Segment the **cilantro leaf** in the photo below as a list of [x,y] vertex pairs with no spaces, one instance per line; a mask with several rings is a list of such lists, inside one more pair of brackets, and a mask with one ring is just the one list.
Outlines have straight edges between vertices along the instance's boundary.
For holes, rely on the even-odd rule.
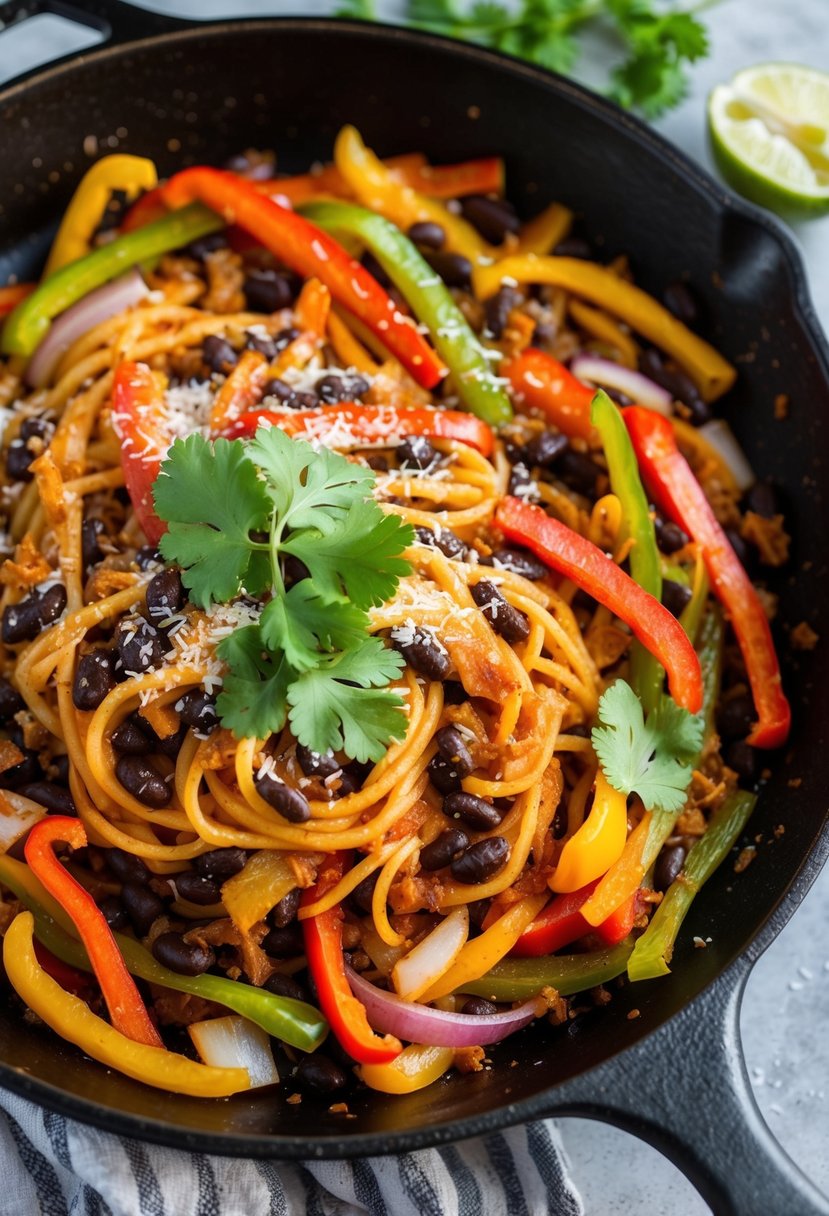
[[217,699],[217,711],[223,724],[239,738],[253,737],[264,738],[283,728],[287,715],[287,689],[293,673],[284,655],[276,657],[267,653],[259,626],[251,624],[224,638],[217,649],[217,654],[231,669],[224,679],[222,691]]
[[236,596],[243,585],[251,594],[258,594],[271,584],[268,556],[256,550],[251,540],[251,530],[266,528],[272,507],[265,486],[258,480],[254,466],[247,458],[242,445],[221,439],[212,444],[197,433],[173,444],[152,487],[157,514],[170,525],[159,546],[165,560],[182,566],[182,578],[194,603],[205,609],[213,602],[227,602]]
[[618,680],[605,691],[599,702],[598,717],[602,725],[593,728],[592,742],[608,782],[618,791],[625,794],[637,793],[647,809],[677,812],[684,805],[694,763],[702,746],[703,726],[701,718],[690,714],[666,697],[646,721],[641,703],[628,683]]
[[358,646],[366,639],[369,626],[368,616],[362,609],[343,599],[332,601],[325,599],[308,579],[303,579],[290,588],[284,596],[275,596],[265,607],[260,622],[262,640],[271,651],[283,651],[289,663],[300,672],[315,667],[320,660],[320,651],[343,650]]
[[318,450],[302,440],[293,439],[276,427],[258,429],[248,449],[249,456],[263,472],[281,525],[293,529],[316,528],[323,532],[337,519],[344,515],[357,497],[365,498],[369,495],[375,479],[372,470],[366,466],[357,464],[324,447]]

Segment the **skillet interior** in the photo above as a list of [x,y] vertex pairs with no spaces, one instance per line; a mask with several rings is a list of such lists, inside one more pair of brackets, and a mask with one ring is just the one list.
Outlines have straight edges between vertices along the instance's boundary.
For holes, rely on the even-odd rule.
[[[778,585],[781,622],[812,621],[829,596],[829,569],[819,548],[828,518],[822,484],[828,444],[829,360],[809,314],[797,257],[779,228],[730,196],[639,124],[570,84],[530,68],[471,48],[388,29],[302,20],[226,23],[85,56],[0,95],[4,119],[0,133],[5,182],[0,203],[0,281],[36,273],[57,219],[89,158],[113,147],[154,157],[162,174],[195,160],[215,162],[252,143],[279,149],[281,169],[298,170],[329,154],[334,133],[350,120],[382,154],[421,148],[439,162],[500,151],[506,156],[510,197],[529,215],[554,197],[575,208],[601,257],[630,252],[639,283],[653,291],[686,273],[706,308],[705,334],[739,364],[740,378],[726,411],[758,472],[785,486],[788,519],[795,538],[791,565]],[[307,1099],[291,1108],[272,1095],[209,1103],[157,1093],[84,1060],[54,1037],[0,1008],[0,1080],[54,1107],[136,1135],[231,1153],[348,1155],[402,1149],[466,1135],[555,1108],[562,1083],[597,1065],[658,1026],[708,986],[755,938],[754,953],[782,926],[826,849],[825,815],[829,762],[820,692],[828,679],[826,647],[793,661],[783,641],[785,677],[795,709],[794,742],[764,790],[751,830],[764,838],[757,861],[737,879],[727,865],[713,880],[687,921],[672,978],[619,992],[609,1007],[566,1030],[530,1030],[490,1054],[502,1067],[446,1081],[405,1099],[365,1093],[349,1101],[353,1119],[332,1115]],[[773,400],[781,392],[792,400],[789,421],[774,421]],[[713,939],[706,951],[688,947],[694,934]],[[782,822],[786,833],[774,841],[773,828]]]

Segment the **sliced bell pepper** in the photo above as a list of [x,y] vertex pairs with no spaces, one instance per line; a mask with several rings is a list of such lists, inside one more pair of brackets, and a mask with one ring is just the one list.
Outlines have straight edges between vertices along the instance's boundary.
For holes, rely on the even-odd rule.
[[393,1061],[382,1064],[361,1064],[356,1071],[363,1082],[372,1089],[389,1094],[411,1093],[430,1085],[451,1067],[455,1054],[451,1048],[414,1044],[409,1044]]
[[29,833],[24,849],[28,865],[47,890],[61,905],[73,921],[90,959],[114,1026],[132,1040],[153,1046],[161,1046],[161,1039],[151,1020],[105,919],[89,892],[77,882],[59,862],[54,852],[54,845],[60,842],[69,843],[74,849],[87,845],[86,832],[81,821],[65,816],[51,816],[37,823]]
[[549,254],[568,234],[573,222],[573,213],[568,208],[554,201],[537,215],[522,225],[518,235],[518,245],[515,253],[521,256]]
[[592,430],[590,412],[595,391],[576,378],[566,367],[553,357],[533,347],[527,347],[516,357],[501,364],[500,373],[509,380],[517,403],[541,414],[563,433],[571,437],[589,438]]
[[324,441],[328,432],[342,434],[344,443],[366,444],[387,441],[391,445],[406,435],[421,435],[459,441],[475,448],[486,457],[493,451],[494,439],[491,428],[475,416],[457,411],[435,409],[427,406],[399,407],[387,405],[364,405],[358,402],[344,402],[309,410],[279,412],[266,409],[253,410],[243,415],[222,432],[228,438],[251,437],[262,423],[277,426],[291,436],[310,436]]
[[77,995],[87,995],[95,984],[90,975],[70,965],[51,952],[48,948],[39,941],[35,941],[34,950],[38,962],[45,972],[65,990]]
[[561,996],[569,996],[608,982],[625,971],[633,943],[626,941],[607,950],[568,955],[548,956],[544,958],[510,958],[501,960],[483,977],[463,983],[461,991],[496,1001],[522,1001],[537,995],[546,987],[554,988]]
[[16,306],[35,291],[37,285],[33,283],[10,284],[0,289],[0,317],[8,315]]
[[552,890],[561,893],[571,892],[602,876],[621,855],[627,836],[627,797],[611,787],[600,768],[596,775],[593,805],[585,821],[565,844],[549,884]]
[[546,513],[541,508],[507,496],[496,510],[495,522],[508,538],[527,547],[550,566],[568,578],[629,625],[634,634],[667,671],[670,693],[680,706],[695,714],[702,706],[703,688],[699,659],[690,641],[678,621],[651,595],[636,584],[615,562],[589,541]]
[[[272,373],[267,359],[258,351],[246,349],[232,369],[214,398],[210,418],[211,431],[219,431],[237,418],[249,411],[261,401]],[[122,446],[122,465],[125,460],[125,453]]]
[[137,517],[149,543],[157,544],[166,530],[166,525],[156,514],[153,503],[152,486],[157,477],[170,442],[162,426],[162,389],[157,378],[146,364],[124,361],[117,366],[114,374],[112,396],[112,422],[121,442],[121,460],[125,483]]
[[133,266],[184,245],[223,226],[223,221],[206,208],[196,204],[168,215],[135,231],[121,236],[57,271],[41,282],[35,291],[18,305],[7,319],[2,332],[2,353],[28,356],[32,354],[48,330],[52,320],[90,292],[117,277]]
[[678,448],[670,422],[658,413],[636,406],[625,409],[624,416],[645,481],[658,506],[701,547],[714,591],[728,614],[743,656],[759,719],[748,736],[748,742],[754,747],[771,748],[781,746],[789,734],[791,710],[782,688],[779,664],[768,621],[757,593],[716,518],[700,485]]
[[[460,198],[470,194],[502,194],[504,185],[504,165],[500,157],[487,157],[449,165],[430,165],[422,154],[405,154],[400,156],[383,159],[382,165],[401,183],[428,197],[443,199]],[[285,197],[295,206],[321,195],[347,196],[350,192],[341,171],[334,165],[327,165],[319,172],[283,178],[275,178],[256,183],[256,188],[265,195]]]
[[163,199],[162,188],[157,186],[140,196],[129,208],[124,215],[120,227],[120,232],[124,234],[135,231],[167,215],[168,211]]
[[9,980],[26,1005],[59,1035],[78,1046],[85,1054],[122,1073],[157,1088],[198,1097],[224,1097],[250,1088],[250,1077],[246,1069],[211,1067],[166,1050],[159,1039],[151,1044],[128,1037],[93,1013],[82,999],[65,991],[38,963],[33,946],[34,919],[29,911],[18,914],[6,932],[3,943],[3,961]]
[[124,154],[115,154],[104,157],[91,166],[80,182],[65,212],[42,275],[46,277],[88,253],[91,241],[114,191],[124,192],[130,201],[142,191],[152,190],[157,184],[156,167],[150,159]]
[[426,325],[437,350],[449,369],[455,389],[466,407],[486,422],[495,425],[511,420],[512,412],[510,402],[481,345],[449,291],[409,239],[384,217],[364,208],[345,203],[319,202],[304,206],[301,213],[330,233],[356,238],[371,252],[403,296],[420,322]]
[[[302,920],[302,926],[308,967],[316,987],[320,1006],[341,1046],[360,1064],[381,1065],[396,1059],[402,1051],[402,1043],[391,1035],[379,1036],[370,1027],[364,1006],[352,993],[346,974],[343,956],[342,933],[343,910],[339,904],[328,910]],[[346,854],[336,853],[327,857],[317,883],[303,892],[300,906],[308,906],[319,900],[344,873],[347,862]]]
[[608,917],[602,924],[595,928],[581,915],[581,909],[596,887],[598,879],[575,891],[556,895],[522,934],[510,952],[510,957],[539,957],[552,954],[588,934],[596,933],[606,945],[616,945],[625,940],[632,930],[635,917],[637,900],[635,895]]
[[284,264],[305,278],[315,277],[328,287],[333,297],[369,327],[422,387],[432,388],[444,377],[446,369],[440,359],[411,322],[401,314],[394,302],[373,277],[330,236],[301,216],[260,194],[252,184],[227,172],[206,167],[195,167],[176,174],[164,188],[165,201],[177,208],[197,197],[222,216],[227,223],[235,223],[251,233]]

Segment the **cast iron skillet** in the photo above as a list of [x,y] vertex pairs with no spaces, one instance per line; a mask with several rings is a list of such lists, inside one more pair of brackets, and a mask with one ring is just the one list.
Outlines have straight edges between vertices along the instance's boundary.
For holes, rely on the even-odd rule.
[[[825,479],[829,353],[810,305],[801,263],[789,235],[766,215],[737,200],[641,123],[564,79],[483,50],[386,27],[306,19],[254,20],[195,26],[104,0],[74,10],[55,0],[0,5],[0,18],[10,22],[43,11],[61,12],[104,31],[102,48],[37,73],[1,93],[0,159],[5,173],[0,198],[0,279],[36,274],[58,217],[90,159],[113,147],[153,156],[163,174],[197,159],[216,163],[250,144],[278,148],[281,168],[298,170],[327,155],[341,122],[353,121],[382,154],[422,148],[437,162],[496,152],[506,155],[511,197],[529,214],[554,197],[574,207],[602,255],[631,252],[639,281],[654,292],[686,272],[706,307],[708,336],[740,366],[727,413],[759,472],[786,487],[788,516],[795,538],[790,577],[779,581],[780,620],[796,624],[829,600],[829,570],[819,549],[826,534]],[[611,1121],[644,1137],[675,1160],[719,1213],[829,1214],[829,1206],[772,1139],[751,1096],[739,1042],[738,1015],[742,991],[752,964],[786,923],[829,852],[825,790],[829,784],[826,713],[818,694],[829,682],[826,646],[801,662],[787,661],[785,677],[796,711],[792,745],[765,787],[750,831],[763,837],[755,863],[737,879],[728,863],[712,880],[685,925],[672,978],[621,989],[608,1007],[555,1032],[545,1025],[492,1051],[498,1066],[398,1099],[367,1091],[350,1099],[350,1121],[308,1101],[289,1108],[274,1094],[207,1103],[159,1093],[90,1063],[60,1041],[0,1009],[0,1082],[45,1106],[125,1134],[178,1146],[240,1156],[350,1157],[423,1148],[551,1114],[588,1116]],[[778,392],[790,395],[791,421],[774,421],[772,403]],[[705,950],[690,947],[693,935],[713,939]]]

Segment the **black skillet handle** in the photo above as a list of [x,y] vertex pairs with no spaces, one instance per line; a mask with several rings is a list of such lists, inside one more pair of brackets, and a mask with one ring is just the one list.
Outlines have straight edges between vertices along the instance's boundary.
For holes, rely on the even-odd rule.
[[123,0],[11,0],[0,3],[0,32],[39,14],[51,14],[99,31],[104,36],[99,46],[112,46],[157,34],[189,28],[192,22],[145,10]]
[[808,1180],[774,1138],[756,1105],[748,1077],[739,1034],[739,1011],[751,964],[742,959],[681,1013],[617,1057],[565,1085],[564,1103],[554,1112],[594,1118],[617,1125],[652,1144],[682,1170],[718,1216],[829,1216],[829,1200]]

